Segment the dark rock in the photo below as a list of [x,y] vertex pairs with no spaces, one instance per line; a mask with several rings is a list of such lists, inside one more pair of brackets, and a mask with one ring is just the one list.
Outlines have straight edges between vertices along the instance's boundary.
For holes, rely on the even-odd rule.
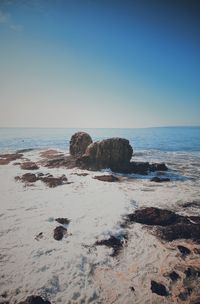
[[67,180],[67,178],[63,175],[60,177],[55,177],[49,176],[41,177],[40,180],[42,181],[51,188],[57,187],[57,186],[61,185],[66,184]]
[[96,241],[95,244],[97,246],[106,246],[113,249],[113,253],[110,255],[113,257],[117,256],[122,248],[124,247],[124,243],[127,239],[127,237],[128,236],[124,235],[120,237],[116,237],[112,235],[107,239],[105,239],[100,241]]
[[156,282],[152,280],[151,283],[151,287],[152,293],[155,293],[161,296],[168,296],[169,293],[168,292],[166,289],[166,288],[163,284],[159,283]]
[[175,271],[172,271],[169,275],[170,279],[173,281],[177,281],[180,277]]
[[188,297],[188,293],[184,291],[185,292],[181,292],[178,296],[181,301],[186,301]]
[[35,239],[38,241],[43,238],[43,232],[40,232],[39,234],[35,236]]
[[150,180],[153,182],[161,183],[162,182],[168,182],[171,180],[168,178],[162,178],[155,176],[157,177],[154,177]]
[[57,157],[52,159],[46,160],[40,163],[46,167],[51,168],[58,168],[62,167],[70,169],[77,167],[77,159],[71,156],[60,156],[62,157]]
[[150,164],[147,162],[130,162],[130,163],[126,170],[125,169],[125,173],[135,174],[146,175],[149,173],[150,169]]
[[156,208],[154,207],[147,207],[147,208],[136,210],[135,213],[131,214],[130,214],[127,216],[130,221],[136,222],[148,225],[155,225],[166,226],[175,223],[180,216],[175,214],[174,212],[168,210]]
[[190,239],[197,242],[200,242],[200,226],[199,224],[187,223],[179,223],[165,227],[160,227],[158,232],[161,238],[162,238],[168,241],[172,241],[178,239]]
[[70,222],[71,221],[67,218],[57,218],[54,220],[61,224],[66,225],[68,225]]
[[130,290],[133,292],[135,292],[135,288],[132,286],[131,285]]
[[20,159],[23,157],[23,154],[17,153],[13,153],[11,154],[0,154],[0,165],[6,165],[10,163],[10,162],[15,160]]
[[84,169],[98,170],[101,169],[109,168],[114,171],[122,171],[129,166],[129,163],[133,153],[133,149],[130,145],[128,140],[121,138],[112,138],[106,139],[101,141],[90,144],[87,148],[84,155],[77,160],[77,165]]
[[20,165],[21,169],[28,170],[35,170],[39,169],[38,165],[36,163],[29,161],[27,162],[21,163]]
[[37,181],[38,180],[37,176],[33,173],[27,173],[23,174],[21,177],[17,177],[14,179],[18,180],[19,179],[24,182],[27,183],[33,183]]
[[177,246],[177,247],[181,254],[185,256],[190,254],[191,252],[192,251],[184,246],[180,245]]
[[91,139],[90,135],[84,132],[77,132],[71,137],[70,144],[70,154],[75,157],[79,157],[83,155],[85,152],[88,146],[92,143],[92,139]]
[[111,175],[102,175],[100,176],[96,176],[92,178],[102,181],[109,182],[115,182],[119,181],[119,178],[115,176]]
[[27,297],[26,300],[19,303],[17,304],[51,304],[48,300],[44,300],[39,296],[32,295],[32,296]]
[[152,163],[150,166],[150,171],[154,172],[155,171],[167,171],[168,169],[166,165],[164,164],[166,163]]
[[200,277],[200,269],[197,269],[192,267],[188,267],[184,272],[186,276],[186,278],[191,278],[191,277],[195,278],[196,277]]
[[55,228],[54,231],[54,239],[57,240],[62,240],[62,239],[67,232],[67,229],[62,226],[59,226]]

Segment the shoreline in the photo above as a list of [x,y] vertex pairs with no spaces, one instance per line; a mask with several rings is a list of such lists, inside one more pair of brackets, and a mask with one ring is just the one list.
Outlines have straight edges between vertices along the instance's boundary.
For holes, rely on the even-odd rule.
[[[180,206],[184,203],[199,200],[199,180],[187,179],[183,180],[175,179],[167,183],[152,183],[149,179],[126,176],[120,178],[120,182],[108,183],[93,179],[94,175],[110,175],[108,171],[99,172],[76,169],[54,168],[50,169],[42,166],[36,170],[23,170],[17,165],[13,165],[14,162],[24,163],[24,159],[13,161],[9,164],[0,166],[0,174],[2,201],[1,212],[1,242],[3,249],[1,257],[2,273],[1,282],[1,295],[7,293],[7,297],[0,300],[12,304],[22,301],[31,294],[38,294],[48,299],[51,303],[95,303],[132,303],[133,299],[137,303],[173,303],[189,303],[195,299],[194,294],[187,295],[187,299],[183,301],[178,296],[181,280],[173,283],[164,275],[174,269],[185,278],[184,272],[188,266],[196,267],[199,263],[199,255],[194,253],[194,246],[188,241],[178,240],[171,243],[164,243],[151,234],[150,230],[137,223],[128,228],[128,240],[122,250],[116,258],[110,256],[113,250],[102,246],[93,246],[96,241],[114,235],[120,235],[124,229],[120,226],[123,216],[142,207],[156,207],[173,210],[180,214],[195,215],[200,214],[198,207],[190,207],[186,209]],[[49,173],[56,177],[65,174],[70,184],[64,184],[54,188],[50,188],[40,181],[30,186],[24,184],[20,181],[16,182],[14,177],[29,172],[33,173],[40,172],[44,174]],[[67,229],[69,234],[60,241],[53,240],[53,231],[57,225],[55,221],[56,217],[67,217],[71,220]],[[171,296],[163,297],[151,292],[151,279],[164,284],[167,289],[171,289]],[[33,150],[23,153],[26,160],[36,162],[41,160],[40,151]],[[185,246],[192,250],[190,254],[184,257],[176,249],[179,244]],[[38,240],[34,238],[42,232],[43,237]],[[84,177],[81,173],[88,173]]]

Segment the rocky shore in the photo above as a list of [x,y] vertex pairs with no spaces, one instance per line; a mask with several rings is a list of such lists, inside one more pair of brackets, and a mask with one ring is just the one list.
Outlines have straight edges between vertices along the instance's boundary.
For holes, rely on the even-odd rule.
[[[74,203],[66,208],[71,215],[69,218],[62,213],[48,222],[58,222],[60,225],[51,229],[50,245],[53,240],[63,247],[65,243],[75,242],[77,250],[86,250],[86,261],[91,254],[93,258],[92,267],[93,279],[95,283],[92,288],[103,289],[100,299],[104,299],[102,303],[112,303],[113,299],[117,303],[130,303],[131,295],[137,299],[137,303],[144,303],[145,299],[139,295],[139,287],[134,279],[136,271],[132,269],[130,257],[134,254],[134,240],[141,242],[145,252],[153,256],[156,252],[156,247],[159,253],[162,249],[167,262],[163,270],[160,263],[155,274],[153,271],[151,276],[146,276],[143,290],[147,299],[151,299],[150,292],[153,297],[152,303],[188,303],[196,304],[200,303],[200,201],[191,199],[176,205],[162,207],[162,198],[165,203],[169,201],[167,191],[173,195],[181,195],[176,189],[170,178],[164,174],[170,170],[165,163],[134,161],[134,154],[128,140],[121,138],[112,138],[93,143],[89,134],[80,131],[72,136],[70,143],[70,155],[54,150],[35,151],[30,149],[0,155],[0,162],[1,168],[9,167],[10,172],[18,173],[12,177],[16,189],[22,185],[28,191],[32,190],[39,195],[50,187],[52,191],[57,187],[59,192],[53,192],[54,199],[62,193],[62,200],[69,192]],[[150,199],[148,206],[141,208],[134,206],[133,211],[128,213],[120,211],[115,218],[115,225],[118,225],[118,231],[114,233],[110,232],[104,237],[94,233],[89,244],[81,244],[80,239],[76,239],[77,232],[75,228],[79,220],[79,209],[73,208],[77,201],[76,197],[81,194],[83,184],[87,193],[91,192],[90,200],[92,205],[92,200],[95,195],[100,199],[104,198],[104,215],[112,217],[115,206],[109,207],[109,196],[116,191],[116,202],[122,191],[129,202],[132,195],[139,198],[145,202]],[[6,288],[2,289],[0,299],[0,304],[37,304],[64,303],[65,293],[60,301],[56,296],[63,289],[59,286],[52,289],[52,294],[48,286],[45,292],[40,292],[40,288],[36,288],[37,293],[31,293],[28,289],[25,293],[22,286],[23,295],[17,294],[11,296]],[[102,271],[95,260],[98,256],[97,252],[108,248],[111,264],[117,261],[115,274],[109,266],[104,274],[104,281],[102,281]],[[107,289],[104,285],[112,272],[112,277],[120,286],[112,295],[107,294]],[[154,260],[149,267],[148,259],[142,262],[137,255],[138,272],[144,273],[154,267]],[[40,231],[31,237],[40,244],[47,242],[48,232]],[[122,282],[123,271],[119,267],[125,263],[130,263],[129,268],[125,267],[127,275],[126,282]],[[160,195],[160,208],[149,204]],[[89,209],[84,210],[84,216],[88,219],[85,212],[97,208],[100,212],[102,206],[90,205]],[[141,238],[144,233],[146,240],[150,239],[154,242],[145,249],[145,241]],[[129,296],[127,302],[118,294],[121,292]],[[58,203],[52,201],[53,210],[59,209]],[[140,175],[145,177],[145,182],[136,178]],[[74,295],[71,302],[70,295],[65,303],[73,303]],[[101,228],[102,215],[97,221]],[[35,204],[34,200],[30,202],[29,209]],[[85,221],[81,227],[87,231]],[[2,233],[3,240],[6,245],[6,236]],[[156,191],[157,196],[152,196],[151,191]],[[99,303],[96,297],[91,303]],[[98,216],[98,211],[94,210],[93,215]],[[2,254],[0,261],[4,264],[4,258]],[[139,273],[137,281],[142,283]],[[2,213],[6,223],[7,215]],[[182,191],[187,194],[187,186]],[[45,206],[43,213],[48,212]],[[85,303],[90,302],[88,297]],[[163,187],[164,193],[159,187]],[[7,193],[3,197],[9,196]],[[81,302],[81,297],[77,303]],[[5,183],[6,187],[11,188]],[[107,224],[105,220],[105,228]]]

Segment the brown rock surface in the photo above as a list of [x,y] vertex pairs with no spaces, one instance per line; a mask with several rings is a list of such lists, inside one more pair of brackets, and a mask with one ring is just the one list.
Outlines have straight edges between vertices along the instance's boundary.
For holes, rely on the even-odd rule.
[[92,139],[91,139],[90,135],[84,132],[77,132],[71,137],[70,144],[70,154],[75,157],[79,157],[83,155],[85,152],[88,146],[92,143]]
[[38,165],[36,163],[29,161],[27,162],[21,163],[20,167],[22,168],[20,169],[27,170],[35,170],[39,169]]
[[119,181],[119,178],[113,175],[102,175],[100,176],[96,176],[92,178],[102,181],[109,182],[115,182]]

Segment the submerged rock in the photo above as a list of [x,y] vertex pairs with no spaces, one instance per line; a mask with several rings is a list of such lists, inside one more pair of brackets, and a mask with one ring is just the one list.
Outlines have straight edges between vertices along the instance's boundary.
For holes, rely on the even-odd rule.
[[150,180],[153,182],[161,183],[162,182],[168,182],[171,180],[168,178],[162,178],[155,176],[157,177],[154,177]]
[[115,182],[119,181],[119,178],[113,175],[102,175],[100,176],[94,176],[93,178],[101,181],[110,182]]
[[83,155],[85,152],[88,146],[92,143],[92,139],[91,139],[90,135],[84,132],[77,132],[71,137],[70,144],[70,154],[75,157],[79,157]]
[[20,167],[22,168],[20,169],[27,170],[35,170],[39,169],[38,165],[36,163],[29,161],[27,162],[21,163]]
[[62,226],[59,226],[54,229],[54,234],[53,236],[55,240],[62,240],[62,239],[67,232],[67,229],[66,228]]
[[61,224],[66,225],[68,225],[70,222],[71,221],[67,218],[57,218],[54,220]]
[[151,283],[151,289],[152,293],[155,293],[161,296],[168,296],[169,293],[168,292],[166,288],[163,284],[159,283],[156,283],[158,282],[152,280]]
[[48,300],[44,300],[39,296],[32,295],[32,296],[27,297],[26,300],[19,303],[17,304],[51,304]]
[[107,239],[101,240],[100,241],[96,241],[95,244],[97,246],[106,246],[113,249],[113,251],[111,255],[113,257],[117,256],[122,248],[124,247],[124,243],[126,242],[127,238],[126,234],[120,237],[116,237],[112,235]]
[[183,256],[189,255],[191,252],[192,251],[184,246],[180,245],[177,246],[177,247],[180,252]]

